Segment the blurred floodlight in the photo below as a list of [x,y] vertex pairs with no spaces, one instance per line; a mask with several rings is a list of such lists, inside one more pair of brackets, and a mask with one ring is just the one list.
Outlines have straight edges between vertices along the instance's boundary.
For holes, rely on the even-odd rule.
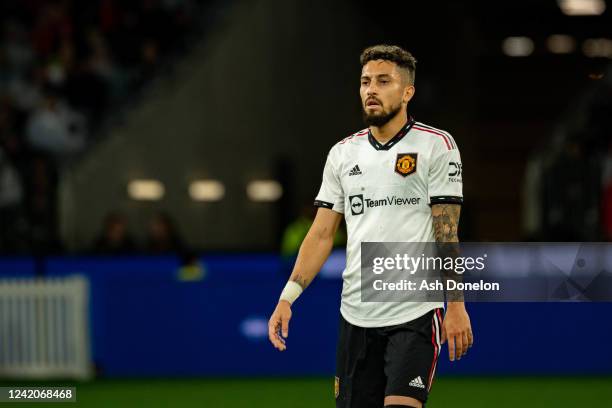
[[135,200],[139,200],[152,201],[160,200],[164,196],[165,190],[164,185],[160,181],[151,179],[137,179],[129,182],[128,187],[128,193],[130,197]]
[[604,73],[598,72],[593,72],[588,74],[588,78],[592,80],[600,80],[604,78]]
[[584,53],[587,57],[594,58],[600,57],[607,58],[612,58],[612,40],[605,38],[596,38],[594,39],[589,39],[585,40],[583,44],[582,49]]
[[247,194],[250,200],[255,201],[264,201],[269,202],[278,200],[282,196],[283,190],[281,184],[274,180],[256,180],[250,182],[247,186]]
[[265,317],[261,316],[262,317],[251,317],[246,319],[241,322],[240,326],[240,330],[243,336],[251,340],[257,340],[266,339],[268,336],[268,323]]
[[576,47],[576,42],[574,38],[568,35],[562,35],[558,34],[556,35],[552,35],[547,38],[547,46],[550,52],[557,54],[566,54],[574,52]]
[[558,0],[557,2],[562,12],[567,15],[572,16],[600,15],[606,10],[606,5],[604,0]]
[[225,193],[225,189],[224,185],[220,181],[214,180],[198,180],[191,183],[189,187],[189,193],[191,198],[196,201],[219,201],[224,197]]
[[509,37],[504,40],[502,44],[502,48],[504,53],[508,56],[513,57],[524,57],[528,56],[533,53],[534,47],[534,43],[530,38],[526,37],[518,36],[520,37]]

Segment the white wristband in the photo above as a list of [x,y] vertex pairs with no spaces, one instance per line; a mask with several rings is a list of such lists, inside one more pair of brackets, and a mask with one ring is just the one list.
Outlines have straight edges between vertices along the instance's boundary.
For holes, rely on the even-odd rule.
[[293,281],[288,281],[283,290],[280,296],[280,300],[284,300],[292,304],[300,296],[304,289],[297,283]]

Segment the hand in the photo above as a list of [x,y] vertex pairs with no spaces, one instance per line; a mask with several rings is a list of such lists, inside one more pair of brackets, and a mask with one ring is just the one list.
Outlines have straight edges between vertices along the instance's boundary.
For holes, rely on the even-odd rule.
[[473,335],[470,320],[463,302],[448,302],[447,309],[442,326],[442,345],[448,338],[448,343],[449,357],[450,361],[458,360],[467,353],[469,347],[473,346]]
[[292,315],[291,308],[291,304],[285,300],[281,300],[277,305],[269,321],[268,330],[269,328],[269,339],[273,346],[280,351],[284,351],[286,348],[286,343],[285,339],[288,338],[289,321],[290,321]]

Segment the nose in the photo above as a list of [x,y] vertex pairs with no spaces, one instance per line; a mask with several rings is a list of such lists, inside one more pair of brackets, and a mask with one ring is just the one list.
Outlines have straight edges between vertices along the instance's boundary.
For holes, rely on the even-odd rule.
[[377,89],[374,84],[370,84],[367,88],[366,90],[366,94],[369,96],[372,96],[377,94]]

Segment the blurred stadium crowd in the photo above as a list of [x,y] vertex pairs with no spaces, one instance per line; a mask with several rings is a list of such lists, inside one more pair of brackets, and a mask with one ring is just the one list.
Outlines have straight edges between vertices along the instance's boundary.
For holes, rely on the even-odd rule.
[[17,0],[0,2],[1,35],[0,42],[0,226],[0,253],[40,253],[61,251],[62,245],[58,236],[57,201],[58,170],[61,164],[78,156],[94,143],[105,120],[114,115],[127,100],[150,81],[163,64],[185,50],[187,34],[195,28],[193,9],[201,7],[203,2],[198,0],[142,0],[138,1],[98,0],[84,1]]
[[537,153],[527,165],[524,196],[528,199],[523,217],[534,222],[526,228],[534,234],[529,238],[540,241],[612,241],[612,123],[609,116],[612,111],[612,84],[609,78],[612,71],[609,67],[606,80],[598,81],[598,85],[587,91],[570,112],[560,123],[556,132],[542,151]]
[[117,212],[113,212],[108,215],[99,236],[96,239],[91,248],[92,252],[100,254],[117,255],[122,255],[136,253],[162,254],[171,252],[176,253],[183,253],[187,250],[179,232],[172,218],[166,213],[157,213],[151,219],[148,226],[147,237],[145,242],[140,243],[135,240],[128,228],[128,224],[125,216]]
[[[64,252],[58,216],[58,188],[62,167],[80,157],[106,133],[108,123],[166,67],[186,52],[192,34],[200,29],[196,16],[207,5],[206,0],[143,0],[124,2],[117,0],[13,0],[0,3],[0,254],[43,254]],[[612,130],[610,116],[612,109],[612,73],[608,57],[599,57],[608,65],[608,72],[595,72],[592,85],[575,104],[570,97],[564,105],[572,106],[566,114],[556,118],[556,130],[539,149],[535,149],[525,169],[521,236],[513,235],[513,239],[544,241],[589,241],[612,240]],[[179,251],[184,245],[169,214],[159,213],[149,222],[148,237],[138,244],[130,235],[125,216],[110,212],[96,241],[81,244],[81,248],[105,253],[158,252]],[[313,217],[305,217],[293,208],[283,208],[278,212],[297,215],[292,222],[286,222],[290,217],[283,217],[285,233],[280,243],[283,253],[294,253]],[[467,202],[462,215],[462,240],[480,240],[471,225],[479,214]],[[507,158],[522,165],[526,159],[507,153]],[[483,195],[490,205],[496,198],[488,190]],[[535,69],[541,60],[523,65]],[[426,100],[427,86],[423,86],[422,98]],[[498,48],[494,55],[505,58]],[[496,174],[490,178],[496,182],[501,178]],[[522,137],[534,144],[529,134]]]

